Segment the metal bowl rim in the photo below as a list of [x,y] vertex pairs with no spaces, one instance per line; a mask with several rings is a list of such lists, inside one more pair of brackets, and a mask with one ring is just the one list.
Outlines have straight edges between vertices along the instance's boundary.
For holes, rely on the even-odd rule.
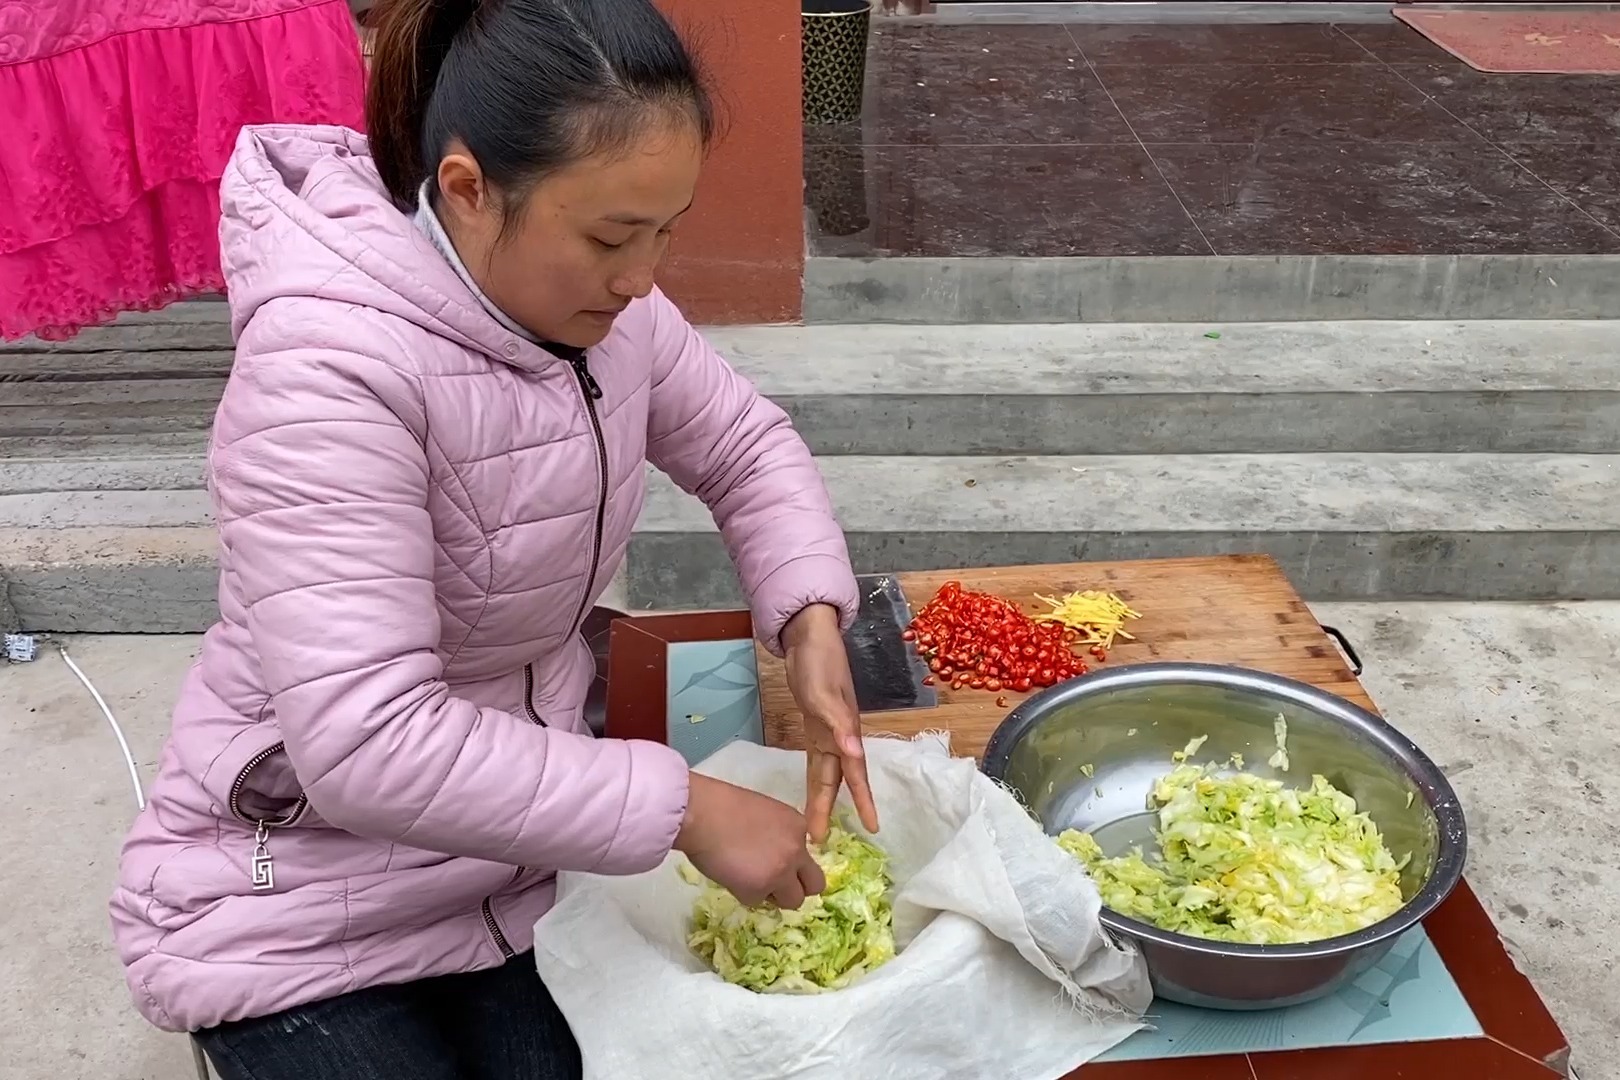
[[1257,690],[1310,708],[1327,716],[1355,717],[1376,735],[1386,751],[1399,747],[1418,767],[1402,769],[1416,782],[1436,819],[1438,838],[1435,866],[1424,886],[1393,915],[1354,933],[1300,944],[1264,945],[1218,941],[1165,930],[1101,907],[1099,917],[1104,926],[1125,936],[1194,953],[1261,959],[1317,958],[1353,952],[1399,936],[1433,912],[1460,883],[1467,853],[1466,820],[1456,794],[1439,767],[1406,736],[1375,713],[1313,685],[1263,671],[1227,665],[1174,661],[1142,663],[1088,674],[1040,691],[1012,709],[990,737],[980,768],[993,779],[1003,781],[1012,750],[1036,723],[1036,716],[1049,702],[1054,709],[1066,699],[1134,686],[1186,684]]

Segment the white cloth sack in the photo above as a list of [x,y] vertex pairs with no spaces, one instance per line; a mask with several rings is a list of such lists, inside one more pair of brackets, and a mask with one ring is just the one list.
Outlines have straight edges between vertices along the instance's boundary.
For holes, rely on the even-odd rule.
[[[558,904],[536,924],[537,968],[582,1046],[585,1080],[782,1080],[910,1080],[1054,1080],[1137,1031],[1151,995],[1144,965],[1134,951],[1116,947],[1100,927],[1098,891],[1077,861],[1057,847],[1011,796],[965,759],[951,758],[945,737],[926,735],[914,741],[867,739],[870,781],[883,823],[876,841],[887,851],[896,885],[894,919],[898,956],[844,990],[804,996],[761,994],[725,983],[685,946],[696,888],[680,880],[674,855],[655,871],[631,877],[561,874]],[[699,771],[798,805],[804,801],[805,755],[738,742],[716,753]]]

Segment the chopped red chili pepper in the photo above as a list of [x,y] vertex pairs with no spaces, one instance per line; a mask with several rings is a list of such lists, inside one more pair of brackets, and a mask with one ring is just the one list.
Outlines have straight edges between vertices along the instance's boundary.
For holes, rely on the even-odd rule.
[[1072,649],[1078,635],[1063,624],[1036,622],[1015,604],[991,594],[963,589],[959,582],[947,582],[912,621],[905,632],[941,682],[949,681],[952,688],[1028,691],[1033,685],[1048,686],[1087,672],[1087,665]]

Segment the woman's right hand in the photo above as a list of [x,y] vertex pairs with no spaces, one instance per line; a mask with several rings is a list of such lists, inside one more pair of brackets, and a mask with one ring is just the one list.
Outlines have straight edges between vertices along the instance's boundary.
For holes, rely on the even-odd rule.
[[729,890],[743,905],[753,906],[769,899],[782,909],[798,909],[807,896],[822,893],[826,879],[807,847],[807,828],[804,816],[785,803],[741,787],[692,772],[686,814],[674,845],[702,874]]

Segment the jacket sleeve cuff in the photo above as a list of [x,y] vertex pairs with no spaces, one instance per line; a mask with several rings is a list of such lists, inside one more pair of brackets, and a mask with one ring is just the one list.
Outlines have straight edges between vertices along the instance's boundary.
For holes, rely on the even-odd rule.
[[608,875],[628,875],[647,871],[659,866],[672,849],[685,817],[689,798],[690,774],[686,761],[679,752],[666,745],[644,740],[626,741],[630,757],[630,768],[621,818],[613,839],[602,859],[591,872]]
[[756,637],[773,655],[781,657],[783,653],[780,637],[786,623],[806,607],[820,603],[833,605],[840,611],[840,629],[847,630],[854,620],[860,606],[856,581],[848,561],[833,555],[812,554],[793,559],[776,569],[749,598]]

